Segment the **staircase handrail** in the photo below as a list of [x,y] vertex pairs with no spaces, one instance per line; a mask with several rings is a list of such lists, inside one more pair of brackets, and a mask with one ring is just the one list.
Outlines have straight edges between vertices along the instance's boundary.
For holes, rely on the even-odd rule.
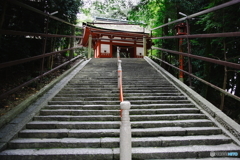
[[122,71],[121,62],[123,61],[120,60],[119,51],[120,51],[119,47],[117,47],[117,51],[118,63],[118,88],[120,92],[119,96],[120,102],[123,102],[124,100],[123,95],[122,80]]
[[129,101],[124,101],[123,95],[122,78],[122,69],[120,57],[120,49],[121,48],[117,47],[117,54],[118,64],[117,62],[118,68],[118,87],[119,91],[120,109],[121,122],[120,131],[120,160],[131,160],[132,158],[132,153],[131,137],[131,128],[129,112],[131,105]]

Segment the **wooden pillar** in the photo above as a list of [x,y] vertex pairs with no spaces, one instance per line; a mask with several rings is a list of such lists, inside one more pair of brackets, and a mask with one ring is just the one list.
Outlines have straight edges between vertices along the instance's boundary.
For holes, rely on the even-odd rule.
[[92,58],[91,57],[92,43],[92,35],[90,33],[88,41],[88,58]]
[[144,56],[147,56],[147,43],[145,35],[143,38],[143,44]]
[[[184,59],[183,55],[179,55],[179,69],[184,70]],[[179,71],[179,80],[183,82],[184,80],[184,73],[181,71]],[[183,38],[180,38],[179,41],[179,51],[182,52],[183,52],[182,48]]]

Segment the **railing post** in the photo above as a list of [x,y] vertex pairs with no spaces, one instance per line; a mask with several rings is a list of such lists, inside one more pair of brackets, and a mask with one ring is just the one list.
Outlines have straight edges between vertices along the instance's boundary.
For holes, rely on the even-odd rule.
[[129,112],[131,105],[129,101],[124,101],[120,103],[121,108],[122,112],[121,122],[120,133],[120,160],[131,160],[132,158],[132,152],[131,135],[131,126],[130,121]]
[[120,60],[120,47],[117,47],[117,59]]
[[[70,48],[73,48],[74,46],[75,39],[73,36],[70,40]],[[70,59],[74,58],[74,49],[72,49],[71,51],[70,49],[69,59],[72,60]],[[74,36],[75,36],[75,26],[70,26],[71,28],[71,35]]]
[[118,89],[120,89],[120,88],[122,84],[121,83],[122,75],[122,71],[121,62],[123,61],[119,60],[118,61]]
[[88,41],[88,58],[92,58],[91,57],[92,43],[92,35],[90,33]]

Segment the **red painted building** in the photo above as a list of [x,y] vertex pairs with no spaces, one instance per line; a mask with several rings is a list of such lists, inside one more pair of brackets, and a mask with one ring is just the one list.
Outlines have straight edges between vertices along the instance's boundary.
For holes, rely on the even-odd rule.
[[[91,34],[92,39],[91,46],[93,48],[94,52],[94,58],[116,58],[117,56],[117,47],[120,47],[120,56],[123,58],[142,58],[144,55],[144,47],[143,43],[144,41],[144,37],[146,37],[146,45],[149,49],[151,41],[149,38],[149,34],[148,33],[140,32],[127,31],[121,30],[111,29],[102,28],[94,26],[95,25],[84,24],[83,29],[84,27],[84,32],[83,37],[81,41],[81,45],[85,47],[88,47],[89,43],[89,38]],[[117,27],[121,29],[123,25],[119,24],[119,25],[115,24]],[[114,23],[109,23],[110,26]]]

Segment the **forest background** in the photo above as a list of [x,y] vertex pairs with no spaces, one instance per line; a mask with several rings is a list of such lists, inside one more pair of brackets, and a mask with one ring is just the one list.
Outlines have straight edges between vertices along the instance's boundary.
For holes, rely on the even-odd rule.
[[[83,22],[91,21],[96,17],[119,19],[127,20],[133,23],[139,23],[144,27],[150,29],[183,17],[179,12],[189,15],[221,4],[227,2],[226,0],[103,0],[99,1],[79,0],[38,0],[43,3],[34,3],[34,1],[24,0],[19,0],[42,11],[46,10],[50,13],[57,11],[59,12],[55,16],[74,24],[80,24]],[[234,32],[240,32],[240,3],[235,5],[206,14],[189,20],[190,30],[191,34]],[[199,38],[191,39],[191,54],[237,63],[240,63],[240,37],[232,37],[230,38]],[[222,66],[194,59],[191,59],[192,69],[193,74],[233,94],[240,97],[240,71]],[[4,1],[0,1],[0,16],[5,12],[5,17],[1,17],[0,25],[1,29],[6,29],[36,32],[40,33],[44,33],[44,17],[34,14],[13,5],[9,5],[4,9]],[[0,41],[0,63],[1,63],[41,54],[42,51],[41,40],[36,38],[31,39],[27,39],[23,37],[1,36]],[[240,124],[240,102],[224,95],[212,88],[202,83],[195,79],[191,79],[192,88]],[[1,93],[19,83],[17,82],[8,80],[13,78],[12,75],[23,75],[17,79],[23,82],[36,74],[35,63],[28,63],[27,65],[23,65],[9,69],[0,71],[3,76],[0,87]],[[48,32],[55,34],[71,34],[71,30],[68,26],[53,20],[50,22]],[[60,48],[68,48],[70,41],[68,38],[57,38],[53,40],[49,40],[47,48],[48,51],[58,50]],[[161,58],[177,67],[179,66],[178,56],[156,50],[151,50],[150,54]],[[154,46],[178,51],[178,39],[168,40],[154,40]],[[153,32],[154,37],[177,35],[174,28],[176,24],[173,24]],[[163,65],[165,69],[177,77],[178,71]],[[184,82],[190,86],[190,79],[186,76]],[[184,68],[188,70],[187,66],[188,59],[185,58]],[[6,101],[1,103],[1,109],[7,106]],[[82,34],[82,30],[76,30],[77,36]],[[62,53],[65,57],[69,57],[69,53]],[[185,40],[183,48],[187,49],[187,45]],[[81,50],[74,54],[83,54]],[[52,67],[46,62],[46,68]],[[31,68],[35,71],[29,71],[28,68]],[[35,88],[34,84],[29,88]],[[18,97],[15,93],[14,98]],[[54,61],[58,62],[56,58]]]

